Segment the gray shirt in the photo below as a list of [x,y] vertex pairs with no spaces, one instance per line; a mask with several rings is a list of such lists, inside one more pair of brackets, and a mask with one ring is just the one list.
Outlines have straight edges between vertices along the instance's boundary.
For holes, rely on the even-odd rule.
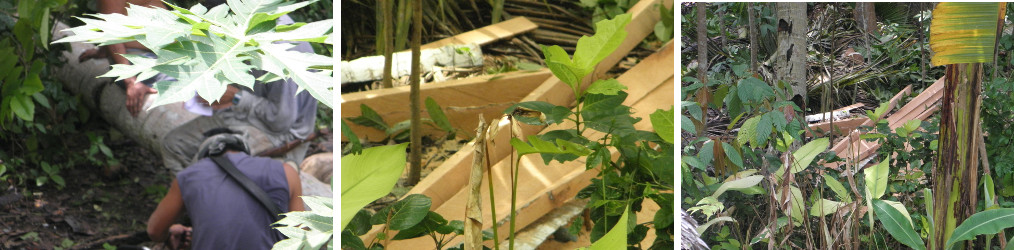
[[[270,249],[274,243],[283,239],[283,235],[269,225],[275,222],[269,212],[254,198],[245,191],[235,180],[222,170],[209,158],[205,158],[176,174],[185,207],[193,225],[193,234],[192,249]],[[288,212],[289,194],[288,184],[282,163],[268,158],[252,157],[243,153],[227,153],[226,157],[245,175],[265,191],[274,203],[284,212]]]

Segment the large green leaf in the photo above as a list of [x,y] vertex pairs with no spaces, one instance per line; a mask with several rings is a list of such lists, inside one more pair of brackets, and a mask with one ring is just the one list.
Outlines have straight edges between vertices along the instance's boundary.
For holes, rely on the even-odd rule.
[[732,189],[743,189],[751,187],[756,185],[763,180],[763,176],[756,175],[752,176],[745,177],[731,181],[725,182],[710,196],[716,199],[727,190]]
[[[590,154],[591,150],[584,146],[570,141],[560,139],[556,139],[556,143],[540,139],[538,136],[533,135],[528,137],[528,143],[524,142],[517,138],[511,138],[510,144],[514,147],[517,152],[519,157],[528,154],[538,153],[551,155],[560,154],[568,154],[576,156],[584,156]],[[548,164],[551,158],[543,157],[545,164]]]
[[627,33],[625,29],[626,25],[631,21],[631,14],[622,14],[614,17],[613,19],[600,21],[596,23],[595,33],[592,37],[583,36],[578,39],[573,60],[575,66],[586,70],[586,72],[591,72],[594,67],[607,56],[617,49],[626,37]]
[[447,117],[441,108],[432,97],[427,97],[425,101],[425,105],[430,118],[436,123],[438,127],[445,131],[450,132],[454,130],[449,121]]
[[597,241],[593,243],[588,249],[593,250],[599,250],[626,249],[627,243],[627,226],[629,211],[629,207],[627,207],[618,221],[616,225]]
[[825,216],[832,213],[836,212],[840,207],[844,206],[844,203],[836,201],[825,199],[821,199],[811,208],[810,213],[811,216]]
[[843,201],[847,203],[852,202],[852,198],[851,197],[843,185],[838,180],[831,176],[827,174],[823,174],[822,176],[825,182],[824,183],[835,193],[839,200]]
[[977,63],[992,62],[996,40],[998,20],[1002,22],[1006,8],[1004,3],[950,2],[938,4],[932,14],[933,18],[930,30],[930,46],[934,54],[932,61],[933,65],[937,66],[962,63]]
[[906,220],[904,216],[894,207],[887,203],[878,199],[872,200],[872,203],[878,220],[880,220],[885,229],[896,239],[900,242],[914,249],[925,249],[925,246],[919,234],[914,231],[911,221]]
[[[804,170],[812,163],[816,156],[825,151],[829,145],[829,138],[819,138],[809,142],[793,152],[794,161],[790,170],[790,174],[795,174]],[[783,167],[773,173],[777,179],[784,175],[785,168]]]
[[984,234],[995,234],[1006,228],[1014,227],[1014,208],[1004,208],[1000,209],[996,209],[979,212],[964,220],[961,225],[955,228],[951,237],[947,240],[946,248],[950,249],[952,245],[960,241],[968,240],[972,239],[976,236]]
[[869,199],[879,199],[887,190],[889,167],[888,162],[890,158],[886,158],[878,164],[866,169],[865,172],[864,178],[866,185],[866,193]]
[[[659,109],[649,115],[650,121],[656,133],[665,141],[673,144],[675,140],[674,117],[674,105],[668,110]],[[687,126],[687,119],[684,118],[681,122],[681,126]],[[691,129],[695,128],[692,122],[688,124]]]
[[388,194],[402,174],[405,166],[405,150],[408,144],[381,146],[364,149],[360,155],[344,155],[341,160],[341,228],[343,229],[359,210],[371,202]]
[[628,88],[613,78],[603,80],[597,80],[590,85],[586,90],[586,93],[593,94],[616,95],[620,91]]
[[371,219],[371,224],[377,225],[386,223],[390,229],[397,230],[404,230],[412,227],[424,220],[429,212],[432,202],[430,198],[421,194],[411,194],[395,203],[378,211]]
[[84,25],[65,30],[75,34],[53,42],[85,42],[103,45],[137,41],[151,49],[158,57],[157,61],[130,59],[135,64],[116,66],[104,76],[111,76],[120,79],[135,76],[144,80],[160,72],[175,77],[178,81],[156,83],[156,89],[160,92],[150,108],[165,104],[183,101],[193,97],[195,93],[207,100],[219,100],[229,83],[252,87],[256,78],[252,69],[260,69],[269,73],[257,80],[268,82],[284,78],[292,80],[298,87],[298,91],[306,90],[315,98],[327,106],[332,106],[333,90],[333,59],[329,56],[288,50],[295,46],[290,43],[275,43],[281,41],[298,41],[325,42],[331,33],[333,24],[330,19],[301,25],[297,29],[291,26],[277,27],[275,21],[283,15],[313,2],[309,1],[298,2],[279,0],[230,0],[228,4],[209,9],[199,5],[186,9],[170,4],[171,10],[133,5],[127,8],[128,17],[120,14],[95,14],[90,18],[80,18]]

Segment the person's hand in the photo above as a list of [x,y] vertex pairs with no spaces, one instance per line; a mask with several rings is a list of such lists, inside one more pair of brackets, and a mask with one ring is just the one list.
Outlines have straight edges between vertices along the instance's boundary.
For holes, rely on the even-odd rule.
[[188,249],[191,247],[192,235],[191,237],[192,228],[183,226],[180,224],[174,224],[169,228],[170,237],[168,240],[168,244],[171,249]]
[[85,51],[80,55],[79,54],[78,62],[82,62],[93,59],[108,59],[108,48],[105,46],[100,46],[100,47],[89,49]]
[[148,94],[157,93],[157,91],[136,80],[136,77],[131,77],[124,80],[126,88],[126,106],[132,117],[136,117],[142,109],[146,98]]
[[210,106],[214,110],[218,110],[227,108],[232,106],[235,95],[239,90],[238,88],[231,85],[229,85],[226,90],[226,91],[223,95],[219,100],[209,104],[206,100],[198,96],[198,101],[202,104],[206,106]]

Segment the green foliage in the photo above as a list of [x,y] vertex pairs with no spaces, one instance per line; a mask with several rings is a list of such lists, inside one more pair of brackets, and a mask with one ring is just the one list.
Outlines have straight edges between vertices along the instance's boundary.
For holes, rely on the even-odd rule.
[[[360,104],[361,115],[356,117],[346,118],[346,120],[358,125],[369,127],[382,131],[387,135],[387,140],[393,140],[399,142],[403,142],[409,139],[411,121],[408,119],[392,125],[387,124],[379,114],[371,108],[364,104]],[[447,138],[452,138],[457,131],[457,129],[451,126],[450,122],[440,106],[431,97],[427,97],[425,104],[430,118],[423,118],[423,122],[427,122],[432,126],[436,127],[447,133]],[[352,134],[351,129],[347,133]]]
[[629,209],[629,207],[623,211],[623,214],[613,228],[597,241],[593,242],[591,246],[587,248],[588,250],[623,249],[627,244],[627,238]]
[[[1011,183],[1014,172],[1014,154],[1010,154],[1014,149],[1014,129],[1010,128],[1014,121],[1014,98],[1009,98],[1014,91],[1014,82],[1009,78],[999,77],[984,85],[982,107],[981,112],[983,132],[989,135],[985,137],[986,150],[993,173],[997,177],[998,183]],[[1009,197],[1014,195],[1014,185],[1001,185],[997,191],[1002,196]],[[1014,41],[1010,35],[1006,35],[1004,41]]]
[[658,110],[649,116],[653,127],[660,138],[669,143],[674,143],[675,139],[674,116],[674,110],[671,106],[669,110]]
[[343,149],[343,153],[358,154],[362,152],[362,146],[358,136],[353,133],[343,119],[341,122],[341,134],[345,136],[349,139],[349,144],[348,149]]
[[593,10],[592,21],[596,23],[600,22],[601,20],[612,19],[627,12],[631,8],[639,1],[637,0],[581,0],[579,4],[584,8]]
[[666,42],[672,39],[674,32],[674,12],[675,8],[667,8],[663,5],[659,4],[660,18],[659,22],[655,24],[654,29],[654,33],[656,37],[659,41]]
[[394,145],[374,147],[365,149],[358,155],[347,155],[342,157],[341,172],[341,203],[342,207],[341,214],[342,221],[341,226],[343,230],[359,210],[371,202],[388,194],[399,178],[405,166],[405,151],[407,144]]
[[963,221],[959,226],[955,228],[951,237],[946,244],[946,248],[949,248],[956,243],[963,241],[972,239],[976,236],[984,234],[995,234],[1006,228],[1014,227],[1014,209],[1010,208],[1003,208],[984,211],[976,213]]
[[[156,82],[154,87],[161,93],[151,107],[192,99],[194,91],[205,100],[218,100],[225,91],[227,85],[233,83],[252,88],[255,81],[267,82],[283,78],[292,79],[302,90],[306,90],[325,105],[332,106],[332,68],[333,60],[330,56],[289,51],[294,45],[290,43],[274,43],[278,41],[305,41],[316,43],[332,44],[332,20],[325,20],[309,23],[297,23],[290,26],[277,26],[274,21],[281,16],[314,2],[291,3],[278,0],[233,0],[231,5],[221,5],[210,10],[198,4],[188,9],[169,4],[173,11],[132,5],[126,9],[129,17],[119,14],[94,14],[95,19],[81,18],[85,25],[67,29],[75,34],[54,42],[86,42],[104,45],[137,41],[153,51],[159,58],[155,59],[124,55],[133,65],[115,65],[104,76],[120,79],[137,76],[139,80],[149,78],[161,72],[179,80]],[[258,78],[250,69],[259,69],[268,72]]]
[[553,74],[566,83],[572,88],[577,96],[582,96],[578,94],[579,89],[578,82],[593,71],[594,67],[602,60],[618,47],[626,37],[626,31],[623,29],[630,20],[630,14],[621,14],[610,20],[604,20],[596,22],[596,32],[592,37],[583,36],[578,40],[576,49],[572,59],[561,47],[556,45],[542,48],[546,64]]
[[889,233],[896,239],[907,246],[916,249],[925,249],[925,246],[920,236],[914,230],[911,221],[906,219],[896,208],[881,200],[877,199],[872,201],[872,203],[878,219]]
[[302,196],[303,201],[312,211],[299,211],[284,213],[285,217],[275,223],[282,226],[274,227],[289,238],[278,242],[271,249],[319,249],[325,246],[329,249],[333,249],[333,200],[329,197]]

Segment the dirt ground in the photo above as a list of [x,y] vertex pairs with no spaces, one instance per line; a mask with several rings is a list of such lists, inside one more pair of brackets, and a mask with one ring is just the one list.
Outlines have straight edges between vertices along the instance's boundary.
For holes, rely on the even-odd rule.
[[[123,249],[137,249],[142,246],[161,250],[161,244],[152,242],[147,238],[146,227],[148,218],[168,189],[171,179],[170,171],[162,166],[161,157],[139,146],[128,138],[122,138],[107,143],[122,164],[121,168],[109,168],[84,166],[61,170],[60,174],[66,181],[66,186],[60,190],[54,185],[45,185],[26,193],[21,193],[9,183],[2,183],[0,194],[0,249],[103,249],[106,244]],[[331,137],[329,133],[312,142],[309,154],[331,150]]]

